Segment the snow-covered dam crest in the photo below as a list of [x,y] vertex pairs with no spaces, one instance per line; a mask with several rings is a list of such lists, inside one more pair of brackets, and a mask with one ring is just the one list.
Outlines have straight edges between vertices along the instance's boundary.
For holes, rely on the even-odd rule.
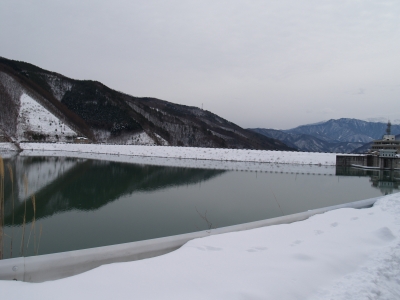
[[105,154],[130,156],[153,157],[166,158],[203,160],[234,161],[287,164],[333,166],[336,162],[336,154],[332,153],[314,153],[281,151],[268,151],[237,149],[209,148],[186,147],[154,146],[118,145],[79,144],[44,143],[20,143],[21,150],[28,150],[23,152],[23,155],[39,155],[46,151],[46,155],[56,155],[58,151],[69,152],[68,156],[74,156],[73,152],[78,153]]

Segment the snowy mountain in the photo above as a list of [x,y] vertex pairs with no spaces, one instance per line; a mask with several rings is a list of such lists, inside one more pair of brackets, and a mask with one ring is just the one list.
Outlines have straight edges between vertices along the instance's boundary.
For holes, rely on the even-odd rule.
[[[353,142],[366,143],[383,137],[388,123],[370,122],[354,119],[343,118],[335,120],[333,119],[320,124],[308,125],[301,126],[284,131],[288,133],[307,134],[329,142]],[[400,134],[400,125],[392,125],[392,134]]]
[[[362,120],[342,118],[343,119],[330,120],[313,124],[304,125],[288,130],[279,130],[258,128],[250,129],[266,136],[280,140],[289,146],[304,151],[323,152],[350,153],[354,151],[364,151],[364,148],[369,148],[370,143],[374,140],[382,138],[388,123],[370,122],[362,121]],[[400,125],[392,125],[392,134],[400,134]]]
[[255,128],[250,130],[252,130],[268,137],[274,138],[279,140],[283,142],[290,147],[297,149],[301,151],[312,152],[321,152],[344,153],[348,153],[361,146],[365,143],[349,142],[337,142],[331,143],[320,139],[314,136],[305,134],[288,133],[280,130],[257,128]]
[[145,145],[165,145],[205,147],[292,150],[282,142],[242,128],[208,111],[195,107],[184,106],[153,98],[138,98],[115,91],[98,82],[74,80],[53,72],[48,71],[27,63],[0,58],[0,131],[2,140],[10,139],[16,142],[34,141],[41,142],[73,142],[78,137],[85,137],[96,143],[107,143]]

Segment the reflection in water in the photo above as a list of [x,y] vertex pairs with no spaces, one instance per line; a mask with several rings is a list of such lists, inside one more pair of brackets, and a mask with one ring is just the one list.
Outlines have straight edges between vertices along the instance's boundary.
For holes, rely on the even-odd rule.
[[[22,225],[26,213],[26,220],[31,220],[33,216],[33,206],[28,205],[25,212],[25,202],[30,200],[33,193],[36,199],[42,199],[36,203],[36,220],[48,217],[59,212],[78,209],[85,211],[95,210],[123,196],[139,192],[147,192],[177,186],[193,184],[208,180],[225,172],[220,170],[195,169],[141,165],[128,164],[105,161],[89,160],[78,160],[69,158],[17,157],[12,164],[17,181],[14,189],[17,206],[14,202],[14,225]],[[6,182],[5,225],[11,225],[12,217],[12,190],[10,182]],[[24,183],[23,177],[27,177],[27,184]],[[21,192],[27,187],[27,193]]]
[[336,175],[344,176],[348,176],[369,177],[372,186],[380,190],[383,195],[386,195],[398,192],[399,191],[400,177],[400,170],[390,170],[370,169],[366,169],[350,167],[336,167]]
[[[253,172],[254,166],[245,165],[247,171],[233,171],[178,167],[166,167],[72,158],[40,157],[24,157],[16,156],[5,160],[11,171],[6,168],[5,185],[5,258],[15,256],[53,253],[150,239],[250,222],[378,196],[381,192],[363,175],[349,176],[345,171],[334,176],[332,172],[321,172],[321,168],[310,166],[295,175],[287,165],[287,172],[279,172],[275,169]],[[13,185],[9,173],[14,175]],[[36,210],[33,205],[33,195],[35,200]],[[349,172],[361,172],[356,169]]]
[[[5,189],[5,195],[4,224],[7,230],[7,234],[4,239],[4,249],[0,249],[0,253],[4,252],[4,258],[34,255],[39,251],[42,228],[40,221],[55,215],[71,211],[95,211],[120,198],[137,193],[147,193],[157,190],[161,190],[183,185],[187,186],[203,182],[220,175],[227,171],[215,170],[179,168],[128,164],[105,161],[67,158],[47,157],[23,157],[17,156],[5,161],[8,167],[8,174],[4,177]],[[49,228],[44,228],[45,232],[49,232]],[[71,222],[77,221],[71,218]]]

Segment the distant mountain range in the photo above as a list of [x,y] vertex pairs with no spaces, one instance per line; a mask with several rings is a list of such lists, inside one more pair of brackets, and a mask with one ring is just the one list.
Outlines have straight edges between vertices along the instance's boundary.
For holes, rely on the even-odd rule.
[[[385,132],[387,127],[387,123],[377,122],[369,122],[355,119],[343,118],[335,120],[333,119],[326,121],[313,124],[304,125],[288,130],[281,130],[258,128],[252,128],[250,130],[281,141],[288,145],[301,151],[315,152],[356,153],[364,152],[368,150],[373,140],[381,139]],[[396,135],[400,135],[400,125],[392,125],[391,130],[392,134]]]
[[195,107],[180,105],[158,99],[134,97],[111,89],[99,82],[87,80],[75,80],[54,72],[48,71],[28,63],[0,58],[0,140],[17,142],[33,141],[42,142],[73,142],[78,137],[84,137],[95,143],[137,144],[229,148],[294,150],[282,142],[253,131],[247,130],[208,111]]

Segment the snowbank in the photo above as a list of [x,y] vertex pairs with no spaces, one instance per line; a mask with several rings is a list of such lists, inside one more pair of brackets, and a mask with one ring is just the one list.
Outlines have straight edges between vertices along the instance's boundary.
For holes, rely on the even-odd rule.
[[18,150],[16,146],[12,143],[0,143],[0,151],[16,151]]
[[371,208],[365,209],[341,209],[314,216],[305,221],[213,236],[192,240],[176,251],[159,257],[132,262],[106,265],[79,275],[60,280],[35,284],[10,281],[0,281],[0,289],[7,299],[111,299],[115,298],[122,299],[378,299],[400,299],[400,193],[384,197]]
[[172,158],[181,159],[215,160],[220,161],[236,161],[264,163],[296,164],[305,165],[335,165],[336,161],[336,154],[332,153],[315,153],[280,151],[269,151],[251,150],[229,149],[203,148],[187,147],[151,146],[123,145],[79,144],[64,144],[56,143],[52,144],[38,143],[21,143],[20,146],[23,150],[48,151],[57,151],[89,153],[150,157]]

